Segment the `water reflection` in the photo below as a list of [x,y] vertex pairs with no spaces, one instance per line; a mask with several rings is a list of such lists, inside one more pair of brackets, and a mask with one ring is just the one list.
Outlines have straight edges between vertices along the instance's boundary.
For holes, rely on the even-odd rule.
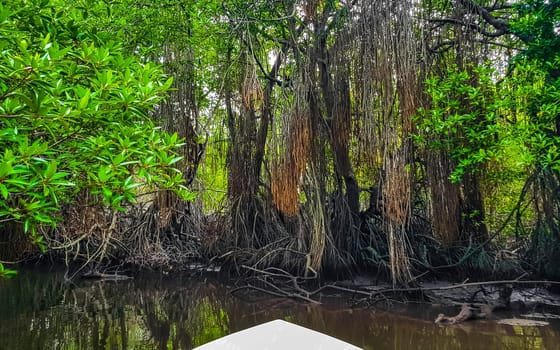
[[281,318],[329,334],[367,349],[376,350],[419,349],[433,350],[462,349],[558,349],[560,324],[556,323],[548,327],[516,327],[498,324],[494,321],[477,321],[456,326],[442,327],[432,323],[437,311],[422,306],[398,310],[399,314],[370,310],[356,310],[339,306],[304,305],[288,300],[270,300],[250,303],[231,296],[226,287],[214,281],[196,281],[186,278],[165,278],[155,275],[129,281],[109,282],[82,282],[76,285],[65,285],[61,274],[24,272],[14,280],[0,280],[0,349],[28,350],[33,349],[120,349],[175,349],[179,350],[190,349],[227,334],[277,318]]

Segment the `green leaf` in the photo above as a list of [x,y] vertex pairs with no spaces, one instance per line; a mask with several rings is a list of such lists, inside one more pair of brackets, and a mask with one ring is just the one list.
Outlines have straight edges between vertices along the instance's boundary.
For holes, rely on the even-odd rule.
[[4,161],[1,163],[0,164],[0,178],[4,178],[9,175],[13,173],[13,168],[10,162]]
[[45,172],[44,177],[48,179],[51,179],[56,174],[57,168],[57,162],[56,160],[52,160],[49,164]]
[[100,167],[98,170],[98,171],[97,175],[100,182],[104,183],[108,181],[110,177],[110,169],[106,166],[100,166]]
[[184,158],[180,156],[178,157],[174,157],[168,160],[167,165],[172,165],[178,162]]
[[84,94],[79,100],[77,108],[79,110],[84,110],[87,106],[88,105],[91,94],[91,93],[89,89],[87,89]]
[[6,186],[0,183],[0,193],[5,201],[6,199],[7,201],[9,194],[9,192]]
[[1,262],[0,264],[0,278],[10,279],[16,275],[17,275],[17,271],[15,270],[5,268],[3,264]]
[[106,200],[110,200],[108,199],[111,198],[113,194],[111,190],[107,187],[102,187],[102,193]]
[[162,85],[163,90],[169,90],[173,82],[173,77],[169,77],[163,85],[163,87]]

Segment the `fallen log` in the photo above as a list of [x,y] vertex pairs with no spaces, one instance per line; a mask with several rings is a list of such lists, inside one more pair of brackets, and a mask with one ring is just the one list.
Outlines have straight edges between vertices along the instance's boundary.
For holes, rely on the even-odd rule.
[[126,280],[134,278],[130,276],[113,273],[108,274],[97,271],[92,271],[90,272],[84,273],[81,277],[85,279],[89,279],[110,280]]
[[484,319],[489,318],[492,312],[492,307],[489,305],[484,305],[480,306],[480,312],[466,304],[462,304],[460,312],[456,315],[451,317],[445,315],[441,313],[436,317],[435,323],[448,324],[448,325],[461,323],[468,320],[477,319]]
[[436,317],[435,323],[450,324],[455,324],[460,323],[472,318],[473,313],[471,308],[467,305],[463,304],[459,313],[455,316],[449,317],[441,313]]

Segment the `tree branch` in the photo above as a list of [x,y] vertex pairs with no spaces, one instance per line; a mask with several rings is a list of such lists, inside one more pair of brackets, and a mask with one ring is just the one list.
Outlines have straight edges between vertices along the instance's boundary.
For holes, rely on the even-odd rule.
[[479,33],[487,37],[499,37],[503,35],[508,33],[508,31],[500,31],[490,32],[486,30],[482,27],[474,23],[470,23],[462,21],[458,19],[450,18],[444,18],[442,19],[434,19],[429,22],[454,24],[466,27]]
[[[478,15],[482,17],[484,21],[492,26],[496,29],[496,36],[497,36],[509,33],[509,24],[503,20],[499,19],[495,17],[491,14],[491,10],[485,8],[471,0],[457,0],[462,6],[470,12]],[[498,33],[502,33],[498,35]]]

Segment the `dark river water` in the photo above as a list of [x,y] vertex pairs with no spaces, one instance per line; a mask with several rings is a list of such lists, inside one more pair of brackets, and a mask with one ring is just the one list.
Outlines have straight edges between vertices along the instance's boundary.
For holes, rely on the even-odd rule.
[[61,274],[23,271],[13,280],[0,280],[0,350],[63,349],[123,350],[164,349],[190,349],[230,333],[274,319],[283,319],[333,336],[368,350],[424,349],[429,350],[471,349],[560,349],[560,322],[553,322],[548,326],[535,327],[502,325],[493,320],[474,321],[452,326],[439,326],[432,322],[440,310],[424,305],[404,306],[397,303],[392,311],[353,309],[343,303],[317,306],[279,299],[251,302],[233,296],[228,292],[232,289],[214,280],[152,275],[125,281],[84,281],[74,284],[65,284]]

